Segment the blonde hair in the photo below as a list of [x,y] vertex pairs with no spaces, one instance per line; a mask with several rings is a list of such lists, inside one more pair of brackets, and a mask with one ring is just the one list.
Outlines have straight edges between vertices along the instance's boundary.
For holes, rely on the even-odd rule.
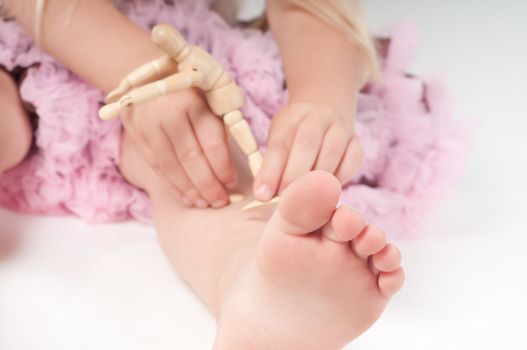
[[380,80],[380,74],[378,66],[377,53],[373,42],[370,38],[368,32],[365,17],[360,0],[289,0],[295,5],[311,13],[336,29],[345,34],[348,39],[355,45],[366,60],[368,71],[368,76],[376,80]]

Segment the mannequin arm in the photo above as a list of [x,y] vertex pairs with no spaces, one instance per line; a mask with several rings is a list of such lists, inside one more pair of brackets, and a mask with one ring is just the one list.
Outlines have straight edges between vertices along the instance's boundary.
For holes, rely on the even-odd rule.
[[133,90],[122,97],[119,101],[108,104],[99,110],[99,117],[104,120],[109,120],[118,117],[126,108],[155,99],[161,96],[169,93],[194,87],[202,80],[202,73],[191,71],[189,72],[185,72],[177,73],[167,78],[143,86]]
[[177,63],[167,55],[146,63],[129,74],[122,80],[117,88],[108,94],[105,101],[107,103],[115,102],[121,98],[125,94],[132,89],[166,77],[177,72]]

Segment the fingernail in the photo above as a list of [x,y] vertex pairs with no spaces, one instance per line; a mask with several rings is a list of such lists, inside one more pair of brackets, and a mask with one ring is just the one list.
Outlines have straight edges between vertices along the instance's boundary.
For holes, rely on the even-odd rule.
[[211,205],[215,208],[220,208],[225,206],[226,204],[227,203],[223,200],[218,200],[216,201]]
[[264,184],[264,185],[259,186],[255,194],[260,199],[265,201],[271,199],[272,195],[272,194],[271,190],[269,186]]
[[188,207],[192,207],[192,204],[190,200],[185,197],[182,197],[182,201],[184,205]]
[[203,209],[208,207],[208,206],[207,202],[202,199],[199,199],[195,201],[195,205],[200,208],[204,208]]

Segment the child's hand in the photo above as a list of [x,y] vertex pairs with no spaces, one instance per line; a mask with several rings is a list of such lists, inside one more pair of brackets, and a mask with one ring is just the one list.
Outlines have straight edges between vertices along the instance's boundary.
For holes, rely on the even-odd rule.
[[237,175],[229,149],[225,129],[221,120],[210,111],[202,95],[194,89],[173,93],[134,107],[125,115],[121,118],[125,131],[133,141],[142,155],[154,169],[174,186],[184,204],[188,206],[206,207],[210,205],[214,207],[222,207],[228,203],[228,195],[224,187],[231,188],[235,186],[237,179]]
[[306,103],[292,103],[280,111],[273,119],[269,135],[268,147],[264,157],[263,165],[255,180],[254,187],[255,196],[261,200],[267,200],[284,189],[292,181],[311,170],[322,170],[332,173],[344,184],[352,178],[359,168],[363,159],[363,150],[355,135],[354,124],[354,111],[350,111],[348,115],[342,115],[336,112],[333,108],[326,105]]

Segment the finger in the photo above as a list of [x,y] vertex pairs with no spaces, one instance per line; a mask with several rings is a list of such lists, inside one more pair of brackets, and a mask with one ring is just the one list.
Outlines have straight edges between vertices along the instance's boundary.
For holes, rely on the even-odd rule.
[[[156,124],[150,123],[146,120],[142,119],[138,121],[133,118],[137,116],[133,112],[133,108],[122,115],[121,120],[125,131],[132,141],[140,154],[143,158],[161,178],[162,180],[167,181],[170,189],[173,193],[185,206],[192,207],[194,202],[204,200],[183,171],[179,163],[171,145],[169,145],[172,152],[157,152],[158,155],[172,154],[171,159],[159,160],[155,159],[156,150],[167,148],[166,144],[164,145],[158,145],[153,142],[149,142],[149,140],[157,140],[160,136],[164,136],[163,131],[158,128],[156,133]],[[140,127],[136,127],[137,122],[141,123]],[[164,168],[161,164],[167,164]],[[147,132],[149,136],[145,136]]]
[[134,111],[134,107],[131,107],[122,114],[120,119],[125,133],[127,137],[131,140],[141,155],[148,164],[153,167],[154,163],[152,157],[152,153],[150,149],[149,145],[146,139],[140,129],[136,127],[133,111]]
[[210,166],[214,174],[222,183],[226,187],[231,189],[235,187],[237,182],[237,172],[231,154],[228,143],[226,132],[222,120],[206,109],[202,109],[190,114],[190,118],[191,124],[196,134],[199,143]]
[[130,123],[130,121],[125,122],[123,118],[123,127],[127,137],[129,138],[140,155],[147,164],[160,176],[162,175],[159,167],[157,167],[153,159],[153,154],[147,141],[143,134],[139,131],[134,129]]
[[360,143],[357,138],[353,138],[349,143],[340,164],[335,173],[335,176],[340,180],[342,184],[345,184],[351,180],[356,174],[360,168],[364,159],[364,151]]
[[285,125],[285,122],[280,125],[274,124],[270,131],[267,148],[261,168],[256,177],[253,186],[256,199],[266,201],[272,198],[276,193],[286,166],[294,135],[294,124]]
[[182,202],[187,206],[199,205],[197,203],[205,203],[205,200],[184,171],[173,148],[171,143],[161,126],[158,126],[157,131],[146,138],[151,150],[151,158],[154,162],[157,170],[181,195]]
[[[171,189],[176,193],[180,193],[183,204],[190,207],[195,203],[200,201],[204,202],[204,200],[186,175],[178,161],[177,157],[173,151],[172,147],[169,143],[170,148],[167,148],[166,137],[161,129],[158,127],[156,133],[155,128],[149,129],[144,129],[145,133],[141,133],[140,136],[144,141],[140,143],[144,156],[159,176],[169,184]],[[171,151],[161,151],[169,149]]]
[[133,134],[134,136],[130,133],[128,133],[129,138],[133,143],[139,154],[156,173],[160,178],[162,180],[166,181],[172,194],[176,196],[179,201],[180,202],[187,206],[191,206],[191,202],[183,196],[180,190],[172,184],[168,180],[165,175],[160,166],[157,165],[154,159],[152,150],[145,138],[142,134],[138,133]]
[[329,124],[322,124],[320,119],[318,120],[314,118],[303,121],[296,133],[292,147],[289,156],[284,174],[280,186],[280,191],[281,191],[294,180],[312,169],[315,163],[322,145],[323,140]]
[[346,150],[349,140],[345,130],[334,123],[325,134],[321,149],[313,169],[318,170],[326,171],[334,174]]
[[[215,207],[222,207],[228,203],[228,197],[226,192],[220,182],[215,176],[197,140],[193,129],[187,116],[180,118],[173,118],[167,119],[164,128],[175,150],[180,163],[189,178],[206,201],[205,208],[209,204]],[[197,203],[199,207],[204,207],[203,203]]]

